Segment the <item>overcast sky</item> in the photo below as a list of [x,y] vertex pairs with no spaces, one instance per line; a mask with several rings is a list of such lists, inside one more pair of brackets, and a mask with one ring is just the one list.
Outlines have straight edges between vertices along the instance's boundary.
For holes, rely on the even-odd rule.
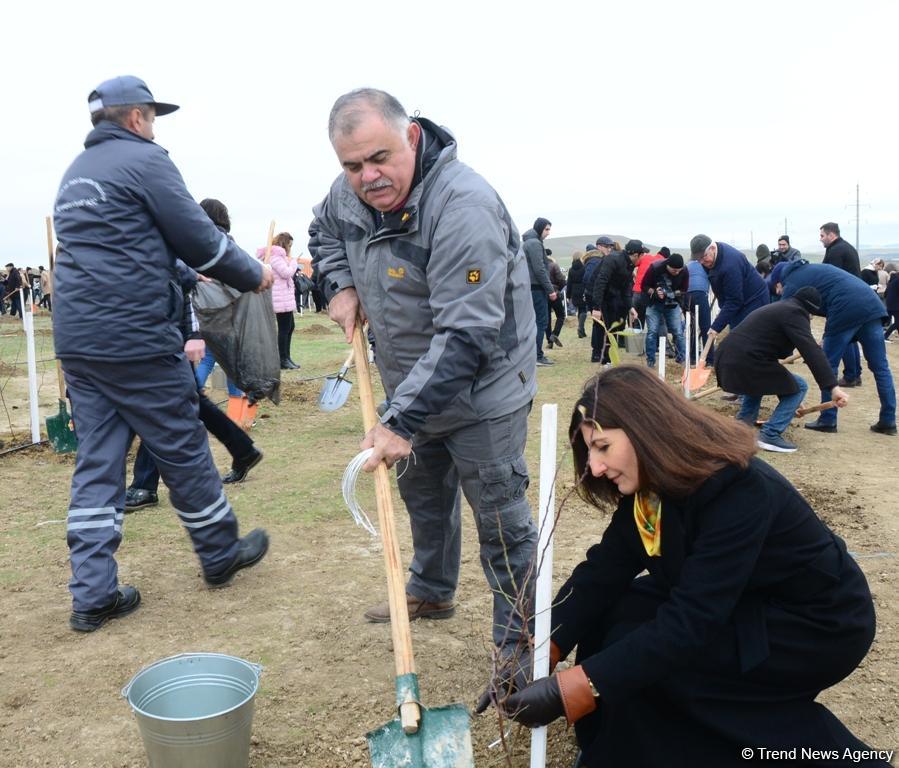
[[87,95],[102,80],[125,73],[144,78],[158,100],[181,104],[181,111],[156,121],[156,141],[168,150],[195,198],[217,197],[229,205],[236,241],[249,250],[263,244],[272,217],[304,247],[312,209],[340,170],[327,138],[327,115],[336,96],[365,84],[391,91],[407,107],[454,131],[461,156],[500,192],[521,232],[539,215],[553,220],[553,235],[616,233],[681,248],[698,231],[745,248],[763,241],[772,246],[786,224],[795,246],[818,251],[818,225],[835,219],[850,242],[855,240],[855,186],[860,183],[862,247],[899,243],[899,182],[897,176],[896,30],[899,26],[899,3],[886,0],[711,2],[535,2],[377,3],[352,0],[328,3],[158,2],[21,3],[0,34],[3,110],[0,147],[0,263],[46,264],[45,216],[49,214],[63,173],[90,130]]

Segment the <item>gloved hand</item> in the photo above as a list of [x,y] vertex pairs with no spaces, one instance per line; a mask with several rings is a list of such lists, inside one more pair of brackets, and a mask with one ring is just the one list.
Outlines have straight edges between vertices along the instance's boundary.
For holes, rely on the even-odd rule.
[[532,678],[532,657],[529,649],[525,649],[516,656],[512,655],[506,657],[500,662],[500,666],[494,679],[488,685],[479,698],[475,710],[476,714],[481,714],[494,702],[501,704],[509,694],[525,688]]
[[518,692],[510,694],[503,704],[503,710],[506,716],[527,727],[536,727],[546,725],[565,714],[565,709],[557,677],[553,675],[536,681]]

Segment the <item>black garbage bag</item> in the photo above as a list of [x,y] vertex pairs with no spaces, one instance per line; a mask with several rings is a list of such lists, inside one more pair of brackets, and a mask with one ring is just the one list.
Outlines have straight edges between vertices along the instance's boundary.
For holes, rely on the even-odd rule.
[[254,402],[267,398],[277,405],[280,399],[280,359],[277,344],[277,331],[270,291],[243,293],[216,280],[198,282],[193,295],[193,304],[203,338],[216,360],[231,380]]

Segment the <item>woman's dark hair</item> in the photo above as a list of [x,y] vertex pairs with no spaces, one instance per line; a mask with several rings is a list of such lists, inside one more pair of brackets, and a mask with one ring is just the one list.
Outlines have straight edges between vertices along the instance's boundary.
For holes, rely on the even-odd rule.
[[608,368],[589,380],[573,411],[569,429],[578,494],[587,502],[597,506],[605,502],[617,503],[621,495],[614,483],[604,477],[596,478],[589,472],[588,448],[580,432],[581,423],[592,420],[603,429],[622,429],[632,444],[638,461],[640,489],[675,498],[683,498],[693,492],[713,473],[731,464],[745,468],[757,450],[755,434],[746,426],[687,400],[648,369],[632,365]]
[[273,245],[281,247],[286,251],[289,251],[294,239],[290,233],[286,232],[282,232],[273,237]]
[[228,210],[224,203],[216,199],[207,198],[202,200],[199,204],[203,209],[214,224],[222,229],[226,232],[230,232],[231,224]]

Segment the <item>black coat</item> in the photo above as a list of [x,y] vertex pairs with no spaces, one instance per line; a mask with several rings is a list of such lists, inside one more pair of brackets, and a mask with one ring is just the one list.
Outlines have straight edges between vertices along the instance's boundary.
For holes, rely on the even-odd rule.
[[602,309],[605,314],[605,307],[614,308],[613,316],[605,319],[610,322],[624,315],[631,304],[634,265],[629,256],[622,251],[612,251],[609,255],[604,257],[599,266],[593,286],[591,305],[594,309]]
[[584,276],[585,268],[583,262],[579,259],[574,259],[568,272],[566,284],[567,295],[576,308],[580,308],[584,306]]
[[820,389],[829,389],[837,385],[836,378],[823,351],[811,334],[809,313],[797,299],[792,298],[764,306],[751,312],[737,328],[732,330],[716,349],[715,368],[717,381],[724,391],[752,396],[796,394],[798,385],[788,370],[778,361],[798,350],[811,370]]
[[[615,764],[596,759],[603,752],[616,752],[614,742],[625,738],[624,751],[638,748],[628,734],[655,728],[639,702],[666,702],[671,721],[677,725],[668,741],[643,749],[671,750],[666,765],[740,764],[739,746],[782,746],[793,737],[806,746],[856,746],[860,743],[814,700],[819,692],[847,677],[864,658],[875,634],[874,606],[864,575],[846,550],[845,543],[828,529],[794,487],[770,466],[755,457],[746,470],[731,465],[710,476],[689,499],[662,498],[660,557],[648,557],[635,526],[632,495],[622,498],[600,543],[592,547],[554,599],[552,611],[553,638],[564,659],[575,645],[593,650],[577,659],[600,694],[600,716],[615,726],[598,726],[603,743],[590,755],[591,733],[577,731],[588,765]],[[661,597],[650,618],[632,627],[618,628],[618,642],[597,643],[596,635],[620,602],[642,582],[650,582]],[[728,762],[700,762],[709,745],[727,746]],[[621,765],[643,765],[648,761],[633,758]],[[650,576],[633,581],[646,568]]]
[[887,310],[891,315],[895,315],[899,314],[899,272],[895,272],[891,274],[884,296]]
[[861,272],[859,256],[856,250],[851,244],[839,237],[825,248],[825,255],[822,263],[835,266],[858,277],[861,277]]

